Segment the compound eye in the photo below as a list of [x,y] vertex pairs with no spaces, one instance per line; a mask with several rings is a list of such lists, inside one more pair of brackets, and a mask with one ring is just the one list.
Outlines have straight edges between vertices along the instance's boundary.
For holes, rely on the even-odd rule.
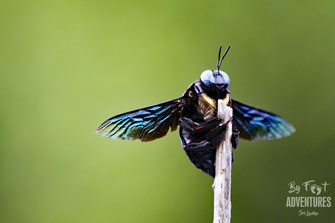
[[211,70],[207,70],[203,72],[202,72],[200,76],[200,79],[202,83],[208,87],[211,87],[215,85],[215,79],[213,73],[213,71]]
[[222,74],[223,81],[222,82],[228,87],[230,83],[230,79],[228,75],[229,74],[224,73],[226,72],[220,71],[221,76]]
[[220,75],[218,79],[217,77],[217,84],[224,85],[227,87],[228,87],[230,83],[230,79],[228,75],[229,74],[227,74],[221,70],[220,71]]

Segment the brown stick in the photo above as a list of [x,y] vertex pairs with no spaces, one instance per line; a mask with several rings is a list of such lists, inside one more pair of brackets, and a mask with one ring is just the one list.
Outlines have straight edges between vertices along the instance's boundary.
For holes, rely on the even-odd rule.
[[231,142],[232,132],[232,125],[231,121],[233,113],[231,108],[227,105],[229,98],[229,94],[226,99],[222,100],[218,100],[218,117],[223,120],[223,124],[228,122],[225,138],[219,145],[216,152],[215,173],[215,179],[213,184],[214,196],[214,218],[213,223],[230,223],[231,215],[231,179],[232,157],[232,146]]

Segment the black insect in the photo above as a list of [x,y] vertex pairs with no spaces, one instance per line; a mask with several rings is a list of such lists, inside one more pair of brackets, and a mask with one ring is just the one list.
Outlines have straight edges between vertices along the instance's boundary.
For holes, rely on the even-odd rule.
[[269,139],[280,138],[291,135],[295,131],[294,127],[282,118],[274,114],[242,103],[230,98],[228,87],[230,83],[230,78],[226,73],[220,70],[220,66],[230,47],[229,46],[221,59],[221,50],[222,46],[220,46],[217,66],[217,70],[206,70],[200,75],[200,79],[192,83],[181,97],[155,105],[127,112],[113,117],[105,121],[97,128],[96,133],[107,138],[117,139],[132,140],[139,139],[144,142],[153,140],[165,136],[170,128],[173,132],[180,124],[180,137],[182,145],[189,158],[196,167],[213,177],[215,176],[215,158],[216,148],[219,142],[224,138],[225,130],[227,125],[217,118],[217,107],[218,99],[223,99],[228,100],[228,105],[233,108],[233,131],[232,144],[235,149],[237,146],[239,137],[246,140]]

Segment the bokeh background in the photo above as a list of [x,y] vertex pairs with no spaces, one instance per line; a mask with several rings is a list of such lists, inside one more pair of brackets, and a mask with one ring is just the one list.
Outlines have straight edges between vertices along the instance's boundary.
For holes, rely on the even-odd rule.
[[103,1],[99,0],[77,1],[73,0],[59,1],[10,1],[0,0],[0,90],[1,94],[0,129],[0,221],[4,223],[35,223],[186,222],[211,222],[213,209],[212,179],[194,167],[182,150],[177,132],[170,133],[164,138],[148,143],[107,140],[94,134],[95,127],[111,116],[130,110],[158,103],[180,96],[192,81],[197,79],[203,70],[215,68],[219,44],[232,47],[221,68],[231,76],[231,97],[279,114],[295,125],[297,132],[291,137],[280,140],[250,143],[241,140],[233,165],[232,222],[334,222],[334,207],[316,209],[320,215],[316,217],[298,217],[299,208],[286,208],[289,181],[302,182],[313,179],[318,182],[330,182],[327,195],[335,199],[334,154],[335,38],[335,1],[288,0],[276,1],[263,0],[219,1]]

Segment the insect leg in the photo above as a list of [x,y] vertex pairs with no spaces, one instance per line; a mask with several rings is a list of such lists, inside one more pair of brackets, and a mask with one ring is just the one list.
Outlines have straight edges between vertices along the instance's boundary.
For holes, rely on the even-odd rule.
[[240,133],[236,126],[235,122],[233,122],[232,129],[232,140],[231,138],[232,145],[234,149],[238,149],[237,148],[239,141],[239,135]]

